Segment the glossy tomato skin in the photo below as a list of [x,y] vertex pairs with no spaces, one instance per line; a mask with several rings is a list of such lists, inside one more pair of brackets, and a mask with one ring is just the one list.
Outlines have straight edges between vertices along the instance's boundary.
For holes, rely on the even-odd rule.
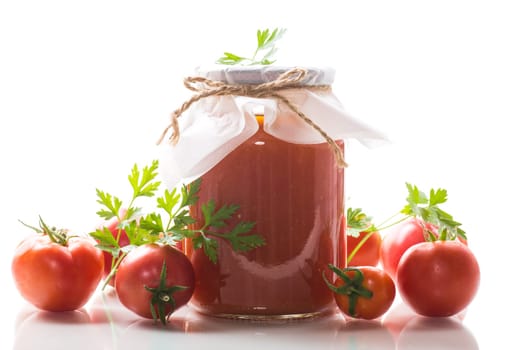
[[[373,292],[372,298],[358,297],[354,315],[349,315],[349,304],[350,300],[348,296],[343,294],[334,293],[336,303],[340,310],[347,315],[355,318],[371,320],[382,316],[391,306],[395,298],[396,292],[396,287],[391,277],[382,270],[376,267],[366,266],[355,267],[360,270],[364,276],[363,287]],[[334,284],[336,288],[343,286],[345,282],[338,276]],[[347,271],[344,273],[352,279],[355,275],[355,271]]]
[[472,251],[464,244],[458,241],[437,241],[435,242],[426,242],[417,244],[408,249],[400,260],[397,273],[397,284],[399,292],[404,301],[417,313],[424,316],[437,317],[445,317],[454,315],[465,309],[475,297],[479,286],[480,276],[480,271],[478,263]]
[[166,265],[166,286],[183,286],[187,289],[177,291],[172,294],[175,304],[175,308],[169,308],[165,311],[168,314],[188,303],[193,293],[195,285],[195,277],[192,265],[188,257],[178,249],[172,246],[155,244],[147,244],[138,247],[131,251],[122,261],[117,271],[115,278],[115,289],[119,300],[125,307],[142,317],[152,319],[150,303],[153,294],[144,287],[155,288],[160,285],[160,277],[164,261]]
[[86,304],[98,286],[103,276],[104,262],[102,251],[95,247],[95,242],[89,238],[79,237],[71,237],[65,246],[51,242],[48,235],[35,235],[27,238],[20,243],[16,249],[12,262],[12,273],[17,289],[26,300],[38,308],[48,311],[71,311],[79,309]]
[[[350,266],[376,266],[380,259],[380,255],[382,240],[382,238],[379,232],[374,232],[359,249],[355,255],[354,255],[349,263]],[[350,235],[347,235],[347,254],[351,254],[351,253],[357,245],[368,233],[366,232],[361,232],[359,237],[354,237]]]
[[[406,250],[415,244],[425,242],[425,238],[422,221],[413,217],[390,228],[384,235],[381,247],[380,257],[380,261],[383,268],[394,280],[395,278],[399,261]],[[431,230],[435,230],[427,223],[426,227]]]

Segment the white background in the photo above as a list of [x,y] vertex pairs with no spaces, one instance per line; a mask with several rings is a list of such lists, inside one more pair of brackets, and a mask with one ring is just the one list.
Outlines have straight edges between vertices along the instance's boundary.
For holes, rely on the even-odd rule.
[[[28,232],[17,220],[35,223],[39,214],[52,224],[87,233],[98,221],[95,187],[127,198],[127,174],[134,163],[145,165],[157,156],[155,143],[169,120],[169,114],[189,96],[181,82],[197,65],[213,63],[225,50],[249,55],[256,45],[256,28],[281,27],[289,29],[280,44],[277,63],[295,65],[331,65],[337,70],[334,91],[350,113],[389,135],[391,144],[372,150],[351,142],[348,151],[348,193],[352,205],[361,207],[380,221],[398,211],[404,204],[406,180],[423,188],[441,187],[449,190],[448,210],[462,223],[481,265],[482,285],[466,319],[481,348],[495,346],[502,337],[517,336],[520,329],[510,317],[520,319],[525,310],[521,291],[523,246],[524,172],[523,167],[525,94],[525,4],[520,1],[314,1],[310,2],[260,1],[48,1],[0,0],[0,186],[2,234],[1,279],[5,291],[19,302],[6,304],[1,317],[11,323],[22,304],[12,284],[9,264],[16,243]],[[2,337],[12,340],[14,327],[2,329]]]

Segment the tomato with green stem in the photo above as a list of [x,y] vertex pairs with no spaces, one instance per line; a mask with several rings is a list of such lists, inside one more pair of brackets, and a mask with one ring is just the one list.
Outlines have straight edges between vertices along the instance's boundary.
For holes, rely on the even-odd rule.
[[87,303],[101,281],[104,270],[104,260],[102,252],[95,247],[95,243],[91,238],[71,235],[66,230],[50,227],[40,218],[38,228],[23,224],[35,230],[37,234],[27,237],[17,247],[12,262],[12,273],[15,284],[23,298],[38,308],[48,311],[71,311],[79,309]]
[[425,242],[413,245],[404,252],[397,268],[397,283],[400,294],[403,299],[415,312],[424,316],[437,317],[445,317],[454,315],[465,309],[476,295],[480,279],[480,271],[478,263],[474,254],[459,238],[466,240],[466,235],[461,226],[450,214],[438,207],[447,200],[447,191],[442,189],[431,190],[429,197],[415,186],[407,184],[409,192],[408,203],[402,212],[408,215],[412,215],[423,221],[431,224],[436,228],[435,232],[425,235]]
[[349,267],[341,269],[329,264],[330,271],[331,269],[336,275],[335,283],[331,283],[323,273],[323,277],[328,287],[333,291],[336,304],[343,313],[353,318],[366,319],[368,320],[375,319],[383,315],[391,306],[395,298],[396,292],[395,284],[390,276],[382,270],[376,267],[369,266],[355,267]]
[[118,299],[127,308],[142,317],[161,321],[165,325],[174,311],[187,304],[193,293],[195,286],[195,277],[192,265],[188,257],[173,246],[161,244],[147,244],[136,248],[130,252],[123,258],[115,275],[115,288]]

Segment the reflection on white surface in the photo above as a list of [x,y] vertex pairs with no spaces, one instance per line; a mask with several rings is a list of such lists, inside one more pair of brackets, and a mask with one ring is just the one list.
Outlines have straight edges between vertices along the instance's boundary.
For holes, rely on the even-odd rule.
[[211,346],[215,349],[236,349],[240,347],[254,349],[282,348],[289,349],[371,349],[391,349],[404,350],[411,349],[474,350],[479,348],[476,338],[462,323],[462,317],[436,319],[421,317],[413,313],[403,304],[396,304],[383,319],[368,321],[349,319],[338,313],[310,320],[273,322],[269,323],[228,320],[202,316],[186,306],[173,314],[168,325],[164,327],[149,320],[140,318],[120,305],[112,289],[103,293],[99,292],[85,309],[73,312],[55,313],[40,311],[26,304],[21,309],[15,322],[15,350],[45,349],[73,349],[77,350],[98,349],[203,349]]
[[417,316],[409,321],[400,334],[398,341],[398,350],[402,350],[421,349],[421,344],[425,342],[425,349],[430,350],[440,350],[444,349],[449,350],[474,350],[478,349],[478,344],[472,333],[462,325],[460,321],[456,318],[428,318]]
[[331,349],[364,349],[371,350],[396,349],[395,341],[393,336],[387,327],[383,326],[380,321],[349,320],[338,329],[337,334],[333,343]]

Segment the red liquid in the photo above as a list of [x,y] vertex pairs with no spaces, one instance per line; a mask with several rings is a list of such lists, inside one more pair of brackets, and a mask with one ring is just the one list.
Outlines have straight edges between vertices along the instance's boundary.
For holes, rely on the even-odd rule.
[[199,195],[200,199],[191,212],[201,220],[199,207],[210,199],[214,199],[218,207],[227,204],[236,204],[241,207],[234,217],[232,226],[240,220],[256,222],[253,232],[262,235],[266,241],[266,245],[244,253],[235,253],[227,242],[219,242],[218,263],[214,265],[200,249],[196,251],[187,250],[195,268],[197,284],[191,303],[199,311],[214,315],[232,317],[307,317],[333,309],[333,297],[322,278],[323,271],[329,279],[332,275],[326,265],[344,266],[346,257],[344,203],[344,174],[342,169],[338,168],[332,150],[327,144],[301,145],[285,142],[268,135],[260,128],[258,132],[226,157],[210,171],[203,176]]

